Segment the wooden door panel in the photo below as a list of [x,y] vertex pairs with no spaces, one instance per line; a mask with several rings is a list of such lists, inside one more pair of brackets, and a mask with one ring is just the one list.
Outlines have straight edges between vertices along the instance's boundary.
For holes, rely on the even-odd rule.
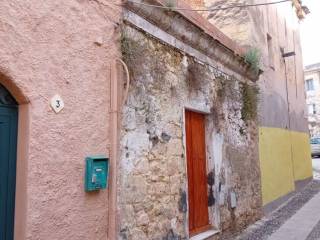
[[18,116],[18,112],[17,108],[13,107],[4,107],[0,105],[0,240],[13,240],[14,216],[15,194],[16,161],[17,133]]
[[186,119],[186,134],[187,156],[187,164],[188,184],[189,218],[189,229],[191,234],[196,233],[204,229],[204,230],[209,226],[208,207],[207,182],[206,181],[206,161],[205,138],[205,116],[199,113],[188,111],[187,110],[185,115]]
[[8,152],[9,146],[8,137],[10,133],[10,120],[8,116],[2,116],[0,112],[0,239],[6,239],[6,233],[5,224],[7,213],[7,197],[6,199],[8,189],[7,182],[8,162]]

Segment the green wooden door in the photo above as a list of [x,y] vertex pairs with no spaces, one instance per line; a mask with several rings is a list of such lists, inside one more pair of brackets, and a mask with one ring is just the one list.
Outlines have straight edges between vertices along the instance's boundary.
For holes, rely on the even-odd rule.
[[[5,102],[1,101],[1,89],[0,91],[0,240],[13,240],[14,224],[15,189],[16,167],[17,135],[18,113],[18,109],[16,105],[11,103]],[[0,88],[2,87],[0,84]]]

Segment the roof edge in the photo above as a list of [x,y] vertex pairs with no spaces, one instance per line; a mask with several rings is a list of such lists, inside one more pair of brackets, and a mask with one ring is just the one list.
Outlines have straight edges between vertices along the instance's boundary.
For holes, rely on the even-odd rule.
[[[161,28],[167,32],[175,35],[184,42],[197,49],[201,48],[199,43],[206,39],[211,42],[204,48],[202,47],[201,51],[207,55],[207,56],[222,60],[222,63],[230,67],[241,75],[246,76],[253,81],[258,80],[259,76],[263,71],[260,68],[257,74],[252,70],[249,63],[245,61],[245,55],[247,52],[247,48],[242,47],[223,33],[201,15],[195,11],[183,10],[181,9],[192,9],[189,5],[182,0],[176,1],[179,3],[175,7],[179,9],[165,11],[158,8],[154,8],[141,4],[139,7],[136,2],[132,3],[128,0],[124,5],[128,10],[133,12],[138,15]],[[149,4],[159,6],[167,6],[166,0],[140,0],[141,3]],[[224,48],[228,56],[233,56],[231,61],[225,61],[220,55]],[[177,21],[179,27],[183,22],[192,24],[188,27],[185,25],[182,29],[173,24],[172,21]],[[194,38],[195,28],[199,31],[197,38]],[[165,21],[161,21],[164,17]]]
[[[201,15],[198,13],[194,11],[184,10],[173,10],[175,11],[200,28],[206,33],[229,49],[231,50],[237,55],[243,56],[246,52],[244,48],[239,45],[233,40],[226,35],[206,19]],[[176,2],[176,7],[179,8],[188,9],[192,10],[191,6],[183,0],[180,0]],[[162,6],[166,6],[166,0],[152,0],[155,2],[161,5]]]

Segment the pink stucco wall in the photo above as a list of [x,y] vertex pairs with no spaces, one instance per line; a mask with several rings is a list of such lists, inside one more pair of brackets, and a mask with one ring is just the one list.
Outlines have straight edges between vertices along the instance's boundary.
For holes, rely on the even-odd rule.
[[[108,194],[106,190],[99,193],[88,194],[84,192],[83,182],[84,178],[84,159],[87,155],[108,154],[109,144],[108,132],[110,97],[109,89],[110,83],[110,60],[118,56],[115,26],[119,19],[120,8],[106,1],[75,0],[40,1],[36,0],[2,0],[0,4],[0,71],[7,79],[1,76],[0,81],[10,89],[20,102],[24,99],[28,106],[20,114],[29,124],[20,124],[20,128],[28,128],[19,133],[20,145],[22,140],[28,142],[19,154],[28,156],[18,157],[18,173],[15,239],[50,240],[70,240],[107,239],[108,211]],[[58,115],[50,109],[49,100],[56,94],[60,94],[65,102],[65,108]],[[19,91],[25,96],[21,98]]]

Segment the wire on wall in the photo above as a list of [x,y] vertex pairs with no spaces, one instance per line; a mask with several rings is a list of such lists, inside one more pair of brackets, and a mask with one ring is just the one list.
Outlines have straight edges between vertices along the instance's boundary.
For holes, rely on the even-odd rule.
[[125,104],[127,99],[130,85],[130,76],[128,68],[125,62],[122,60],[118,58],[116,59],[119,63],[120,62],[124,69],[126,73],[126,87],[123,98],[123,105]]
[[287,2],[291,2],[293,0],[283,0],[272,2],[265,3],[249,4],[238,5],[234,5],[223,7],[210,8],[200,9],[182,8],[171,6],[164,6],[149,4],[141,2],[139,2],[131,0],[127,0],[128,3],[131,3],[148,7],[164,9],[171,10],[175,10],[194,11],[209,11],[209,12],[213,11],[226,10],[234,8],[244,8],[251,7],[262,6],[278,4]]

